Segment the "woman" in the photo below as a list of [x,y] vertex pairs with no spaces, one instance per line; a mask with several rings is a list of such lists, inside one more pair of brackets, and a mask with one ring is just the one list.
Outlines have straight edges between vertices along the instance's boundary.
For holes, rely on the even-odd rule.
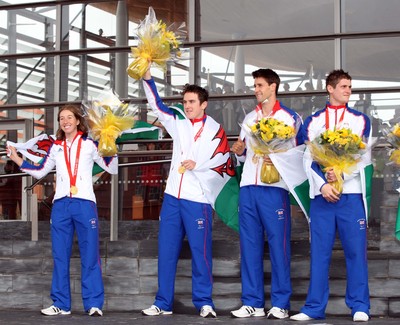
[[70,277],[69,275],[70,259],[73,242],[74,233],[76,229],[78,239],[81,259],[81,275],[82,297],[85,310],[91,316],[103,316],[102,309],[104,301],[104,292],[99,251],[99,238],[97,209],[92,180],[92,169],[95,162],[107,172],[115,175],[118,171],[118,156],[104,158],[99,155],[96,142],[87,137],[88,129],[84,118],[79,107],[68,105],[60,109],[58,116],[59,128],[56,134],[56,138],[47,155],[39,165],[32,165],[18,156],[15,148],[11,146],[7,148],[10,158],[25,172],[36,178],[42,178],[54,168],[56,169],[56,187],[51,215],[52,252],[54,265],[51,292],[53,306],[40,310],[42,314],[50,316],[59,315],[67,315],[71,313]]

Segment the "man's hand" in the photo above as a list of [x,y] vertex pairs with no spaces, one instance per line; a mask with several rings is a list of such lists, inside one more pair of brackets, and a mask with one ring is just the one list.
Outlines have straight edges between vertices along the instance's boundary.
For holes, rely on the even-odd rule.
[[340,192],[335,189],[331,184],[327,183],[321,187],[321,192],[324,199],[329,202],[334,203],[340,200]]
[[240,156],[244,153],[245,147],[245,143],[240,138],[232,145],[231,150],[234,154],[236,154]]
[[264,162],[268,165],[273,165],[272,161],[268,155],[265,155],[263,158],[263,162]]
[[196,164],[196,162],[192,160],[185,160],[181,162],[181,165],[187,170],[193,170],[195,168]]
[[328,182],[331,183],[337,181],[337,179],[336,174],[335,174],[333,169],[328,169],[330,170],[327,170],[325,175]]
[[150,80],[152,77],[150,70],[150,66],[145,73],[143,77],[144,80]]

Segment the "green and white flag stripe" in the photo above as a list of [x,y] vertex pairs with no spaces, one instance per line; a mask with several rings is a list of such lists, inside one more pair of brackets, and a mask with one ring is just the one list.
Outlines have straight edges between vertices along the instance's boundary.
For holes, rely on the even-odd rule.
[[172,109],[173,109],[178,118],[179,119],[181,120],[186,118],[186,116],[184,112],[184,109],[182,104],[179,103],[171,106],[169,107]]
[[277,169],[280,175],[285,182],[292,197],[291,203],[293,204],[297,203],[300,207],[308,220],[309,220],[310,197],[309,196],[309,184],[308,179],[303,167],[303,154],[305,149],[305,145],[300,145],[285,152],[269,154],[269,156],[274,165]]
[[372,164],[366,165],[360,174],[361,176],[361,184],[363,199],[364,206],[366,213],[366,214],[367,221],[370,215],[371,200],[372,184],[372,180],[374,169]]
[[395,229],[395,236],[397,240],[400,240],[400,197],[398,201],[397,213]]
[[215,211],[221,220],[228,226],[232,229],[238,232],[239,230],[239,226],[238,209],[239,199],[240,179],[242,171],[242,166],[237,166],[235,169],[236,176],[230,178],[226,183],[219,193],[215,201],[214,207]]
[[161,138],[162,136],[162,131],[160,128],[146,122],[137,120],[139,121],[135,121],[133,128],[126,130],[122,132],[121,136],[116,139],[116,144],[120,144],[126,141],[138,139],[152,139],[156,140]]

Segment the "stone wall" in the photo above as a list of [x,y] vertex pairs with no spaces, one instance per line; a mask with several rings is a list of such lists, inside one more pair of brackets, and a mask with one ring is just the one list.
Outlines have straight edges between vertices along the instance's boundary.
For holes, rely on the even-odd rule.
[[[119,241],[108,241],[108,222],[101,222],[101,253],[106,296],[104,309],[119,311],[138,311],[152,304],[157,287],[157,243],[158,221],[133,221],[120,224]],[[0,309],[23,309],[38,310],[52,303],[49,297],[52,268],[51,247],[48,222],[40,222],[39,241],[33,242],[25,239],[30,237],[30,224],[21,222],[0,223],[1,236],[0,249]],[[377,316],[398,316],[400,304],[400,260],[398,252],[398,243],[393,236],[393,226],[396,215],[397,196],[385,198],[386,207],[382,207],[381,240],[373,240],[369,248],[369,261],[371,304],[371,314]],[[228,228],[218,219],[214,219],[213,248],[214,299],[218,313],[224,314],[241,305],[240,260],[239,238],[237,233]],[[297,312],[304,302],[309,282],[308,226],[304,218],[294,210],[293,217],[292,244],[292,279],[293,283],[292,310]],[[347,315],[349,312],[344,302],[344,296],[346,284],[345,264],[339,241],[334,249],[330,278],[331,293],[327,313],[334,315]],[[176,293],[175,312],[195,313],[191,300],[191,268],[190,251],[185,241],[181,254],[176,281]],[[71,288],[73,299],[73,310],[82,310],[80,279],[80,262],[78,248],[75,242],[71,264]],[[266,308],[269,308],[270,268],[268,253],[268,244],[265,248],[265,278]],[[371,229],[372,236],[377,236]]]

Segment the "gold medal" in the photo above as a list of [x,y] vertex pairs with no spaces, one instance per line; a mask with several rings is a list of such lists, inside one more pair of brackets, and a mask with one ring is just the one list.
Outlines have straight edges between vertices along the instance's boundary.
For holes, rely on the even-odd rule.
[[180,167],[179,165],[178,172],[181,174],[185,173],[186,169],[185,167],[181,165]]
[[73,186],[70,187],[70,192],[72,195],[76,195],[78,192],[78,188],[77,187],[73,185]]

